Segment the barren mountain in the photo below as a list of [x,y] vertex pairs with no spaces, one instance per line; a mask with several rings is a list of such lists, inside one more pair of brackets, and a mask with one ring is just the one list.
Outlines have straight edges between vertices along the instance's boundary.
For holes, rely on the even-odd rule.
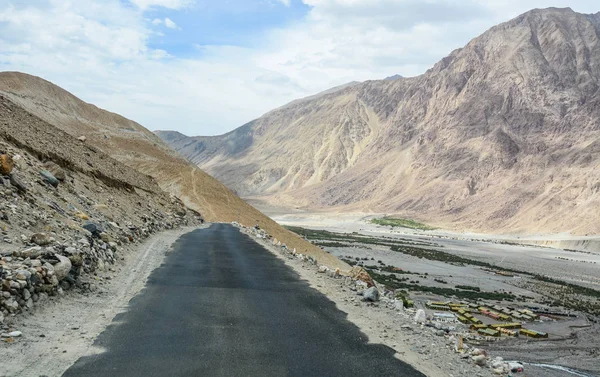
[[531,11],[491,29],[443,59],[420,77],[365,82],[289,104],[222,136],[189,138],[179,134],[159,133],[171,146],[243,197],[259,197],[273,204],[340,211],[361,210],[394,213],[450,228],[476,231],[545,233],[569,231],[575,234],[599,233],[600,185],[597,174],[600,163],[600,81],[600,14],[584,15],[565,8]]
[[[55,134],[52,145],[45,145],[43,140],[35,137],[28,141],[20,141],[21,144],[40,144],[39,148],[45,148],[65,164],[72,164],[72,160],[79,156],[72,153],[60,139],[67,137],[74,139],[84,135],[89,149],[103,152],[122,164],[113,166],[86,163],[85,157],[76,163],[78,169],[88,170],[101,179],[110,180],[114,176],[133,187],[138,187],[150,193],[164,190],[182,199],[187,206],[200,212],[208,221],[239,222],[247,226],[258,224],[274,237],[302,253],[314,256],[323,264],[349,270],[347,265],[281,227],[276,223],[242,200],[216,180],[174,152],[154,134],[135,122],[82,101],[67,91],[41,78],[17,72],[0,72],[0,97],[19,111],[30,113],[31,121],[45,125],[44,134]],[[121,172],[124,166],[129,167],[128,171]],[[17,135],[19,126],[13,126]]]

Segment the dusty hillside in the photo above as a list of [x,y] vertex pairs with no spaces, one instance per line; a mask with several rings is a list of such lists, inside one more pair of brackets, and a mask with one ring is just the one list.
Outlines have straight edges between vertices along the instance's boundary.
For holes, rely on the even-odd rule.
[[[178,196],[190,207],[198,211],[209,221],[238,221],[247,226],[258,224],[276,238],[303,253],[314,256],[323,264],[348,270],[347,265],[284,229],[239,198],[220,183],[175,153],[155,135],[138,124],[121,116],[98,108],[82,101],[71,94],[49,82],[37,77],[15,72],[1,72],[0,77],[0,94],[35,116],[40,118],[74,137],[86,136],[86,144],[106,153],[116,160],[138,171],[154,178],[160,188]],[[135,181],[144,182],[154,182],[148,177],[142,174]],[[55,147],[57,151],[63,150],[61,144],[57,143]]]
[[491,29],[442,60],[422,76],[361,83],[321,96],[291,103],[223,136],[192,138],[170,133],[160,133],[173,147],[242,196],[262,198],[272,204],[344,211],[356,210],[397,213],[443,227],[489,232],[550,233],[568,231],[578,234],[599,233],[600,187],[596,173],[600,164],[600,97],[598,93],[600,73],[600,14],[590,15],[578,14],[569,9],[551,9],[532,11]]
[[18,314],[33,310],[35,306],[43,305],[51,296],[60,295],[73,288],[86,292],[96,289],[111,273],[123,267],[121,263],[141,240],[156,232],[185,225],[198,226],[201,220],[199,214],[186,209],[181,201],[161,190],[153,180],[29,113],[0,94],[0,292],[0,328],[6,329],[5,324]]

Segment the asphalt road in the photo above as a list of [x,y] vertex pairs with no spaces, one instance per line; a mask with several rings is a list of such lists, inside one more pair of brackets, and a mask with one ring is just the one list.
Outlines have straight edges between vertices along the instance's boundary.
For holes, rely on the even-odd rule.
[[326,297],[312,288],[293,271],[268,251],[230,225],[216,224],[207,229],[194,231],[180,238],[162,266],[151,274],[146,288],[130,302],[129,310],[119,316],[98,338],[95,345],[105,348],[106,352],[78,360],[63,376],[79,376],[300,376],[425,376],[396,358],[392,349],[382,345],[367,344],[367,337]]

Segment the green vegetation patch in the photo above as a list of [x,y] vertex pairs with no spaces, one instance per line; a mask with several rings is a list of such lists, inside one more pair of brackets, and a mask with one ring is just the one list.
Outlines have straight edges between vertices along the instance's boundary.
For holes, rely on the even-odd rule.
[[387,217],[372,219],[371,222],[378,225],[386,226],[407,228],[411,229],[420,230],[433,230],[437,228],[435,228],[419,222],[413,220],[397,218]]

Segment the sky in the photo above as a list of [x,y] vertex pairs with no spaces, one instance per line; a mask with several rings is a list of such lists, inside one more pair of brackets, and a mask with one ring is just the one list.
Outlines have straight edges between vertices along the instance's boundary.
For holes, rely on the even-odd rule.
[[347,82],[380,79],[396,74],[411,76],[422,74],[436,62],[494,25],[534,8],[569,7],[584,14],[600,12],[599,0],[246,0],[0,0],[0,71],[20,71],[42,77],[66,89],[85,101],[135,120],[151,130],[176,130],[189,135],[215,135],[227,132],[295,99],[305,97]]

